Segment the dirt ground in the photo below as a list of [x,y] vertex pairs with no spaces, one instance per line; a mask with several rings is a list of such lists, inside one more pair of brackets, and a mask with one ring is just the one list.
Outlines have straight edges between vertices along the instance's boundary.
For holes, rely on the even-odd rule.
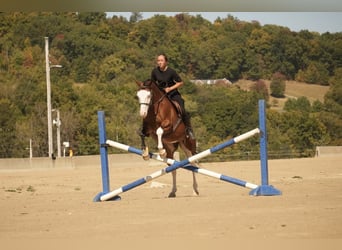
[[[269,241],[287,239],[311,240],[326,239],[321,245],[310,242],[319,249],[332,249],[333,245],[341,246],[342,230],[342,156],[329,156],[317,158],[277,160],[269,160],[269,183],[282,192],[281,196],[249,196],[249,189],[197,174],[200,194],[197,198],[192,195],[192,173],[183,169],[178,170],[178,190],[176,198],[167,198],[171,188],[171,175],[168,174],[122,194],[120,201],[93,202],[93,198],[102,190],[101,173],[100,166],[85,167],[12,170],[0,170],[0,237],[1,249],[29,249],[27,242],[43,240],[66,240],[75,241],[91,240],[103,242],[110,241],[118,241],[123,246],[141,241],[148,243],[156,241],[163,241],[164,249],[176,242],[190,242],[195,239],[199,248],[208,249],[213,245],[207,245],[203,242],[221,242],[241,240],[246,244],[254,239]],[[111,157],[110,179],[111,191],[165,167],[160,163],[145,162],[138,156],[125,157],[118,155]],[[257,184],[261,183],[259,161],[245,161],[243,162],[202,163],[200,167]],[[54,246],[59,249],[58,245],[51,244],[49,249]],[[182,243],[183,249],[189,249]],[[332,245],[327,248],[328,243]]]

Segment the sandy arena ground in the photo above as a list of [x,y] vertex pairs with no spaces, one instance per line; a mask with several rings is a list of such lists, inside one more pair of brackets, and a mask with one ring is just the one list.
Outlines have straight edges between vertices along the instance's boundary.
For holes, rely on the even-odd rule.
[[[178,173],[178,190],[176,198],[167,198],[171,185],[171,175],[165,175],[127,192],[121,194],[121,201],[93,202],[93,198],[102,190],[100,166],[84,167],[17,170],[0,170],[0,244],[11,244],[3,249],[29,249],[25,241],[54,240],[71,240],[118,241],[131,244],[140,240],[147,242],[157,240],[163,241],[166,246],[178,241],[217,241],[261,239],[261,240],[304,239],[312,240],[325,239],[333,244],[341,246],[342,232],[342,156],[316,158],[279,160],[269,160],[269,183],[283,192],[281,196],[249,196],[249,189],[197,174],[200,194],[197,198],[192,195],[192,181],[191,172],[180,169]],[[164,167],[161,163],[144,162],[139,156],[118,155],[111,158],[110,178],[112,190],[152,173]],[[246,161],[244,162],[202,163],[201,167],[254,183],[260,184],[260,170],[259,161]]]

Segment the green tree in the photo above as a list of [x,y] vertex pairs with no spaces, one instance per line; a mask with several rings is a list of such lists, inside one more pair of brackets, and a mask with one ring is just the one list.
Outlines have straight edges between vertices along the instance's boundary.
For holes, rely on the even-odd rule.
[[142,20],[143,16],[141,12],[132,12],[132,13],[129,19],[130,22],[134,23],[139,21]]
[[310,64],[306,70],[299,70],[295,80],[309,83],[313,83],[323,85],[328,85],[329,73],[326,67],[322,64],[314,62]]
[[257,94],[259,98],[259,99],[263,99],[267,101],[269,100],[269,96],[268,89],[266,85],[265,81],[261,80],[258,80],[252,88],[252,90],[254,90]]
[[102,22],[104,22],[106,18],[106,14],[103,12],[82,12],[78,13],[78,20],[86,25],[98,25]]
[[285,80],[285,76],[279,73],[274,73],[272,77],[271,84],[270,82],[271,95],[275,97],[284,97],[286,86]]
[[311,106],[310,102],[306,97],[302,96],[297,99],[291,98],[286,101],[284,106],[284,110],[289,111],[294,111],[311,112]]
[[13,145],[16,144],[15,142],[16,136],[15,138],[16,128],[16,120],[18,116],[18,111],[11,101],[7,99],[1,97],[0,102],[0,142],[0,157],[2,158],[11,157],[14,149]]
[[101,68],[100,73],[99,80],[102,82],[107,82],[112,80],[117,77],[120,73],[122,73],[126,66],[122,60],[114,55],[112,55],[107,57],[106,57],[100,67]]
[[342,68],[335,69],[335,77],[332,78],[330,82],[330,88],[328,92],[325,96],[324,102],[324,106],[327,112],[320,112],[320,118],[324,123],[328,130],[330,134],[331,140],[331,145],[342,145],[342,114]]
[[283,114],[279,112],[275,111],[271,109],[267,109],[266,114],[268,115],[266,116],[268,139],[268,156],[271,158],[282,158],[291,157],[296,154],[296,148],[294,148],[291,142],[291,137],[290,139],[287,133],[286,133],[288,128],[283,121]]
[[282,120],[284,128],[283,133],[287,134],[291,142],[291,147],[299,151],[302,156],[314,156],[316,146],[324,144],[329,140],[329,136],[326,128],[322,122],[315,116],[313,116],[306,112],[291,111],[283,114]]
[[325,104],[329,110],[340,115],[342,115],[342,68],[338,68],[335,72],[335,76],[331,79],[330,84],[330,88],[328,92],[325,97]]

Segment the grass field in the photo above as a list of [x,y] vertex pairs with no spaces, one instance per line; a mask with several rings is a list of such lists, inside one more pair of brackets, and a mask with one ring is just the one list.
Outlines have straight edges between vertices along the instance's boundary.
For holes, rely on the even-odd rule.
[[[285,98],[275,98],[271,96],[269,102],[272,106],[272,108],[277,109],[282,109],[286,101],[290,98],[306,97],[311,103],[317,100],[324,102],[324,97],[328,90],[329,90],[329,86],[324,86],[293,81],[286,81]],[[242,89],[249,90],[255,83],[254,81],[246,80],[239,80],[236,84]],[[267,86],[270,94],[271,93],[270,88],[270,80],[264,80]]]

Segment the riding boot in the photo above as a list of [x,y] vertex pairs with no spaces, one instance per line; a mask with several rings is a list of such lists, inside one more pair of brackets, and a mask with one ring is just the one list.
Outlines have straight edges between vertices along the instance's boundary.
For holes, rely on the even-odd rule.
[[184,123],[186,128],[186,133],[190,138],[194,140],[195,139],[194,132],[193,132],[191,124],[190,117],[189,113],[185,112],[184,113],[182,117]]

